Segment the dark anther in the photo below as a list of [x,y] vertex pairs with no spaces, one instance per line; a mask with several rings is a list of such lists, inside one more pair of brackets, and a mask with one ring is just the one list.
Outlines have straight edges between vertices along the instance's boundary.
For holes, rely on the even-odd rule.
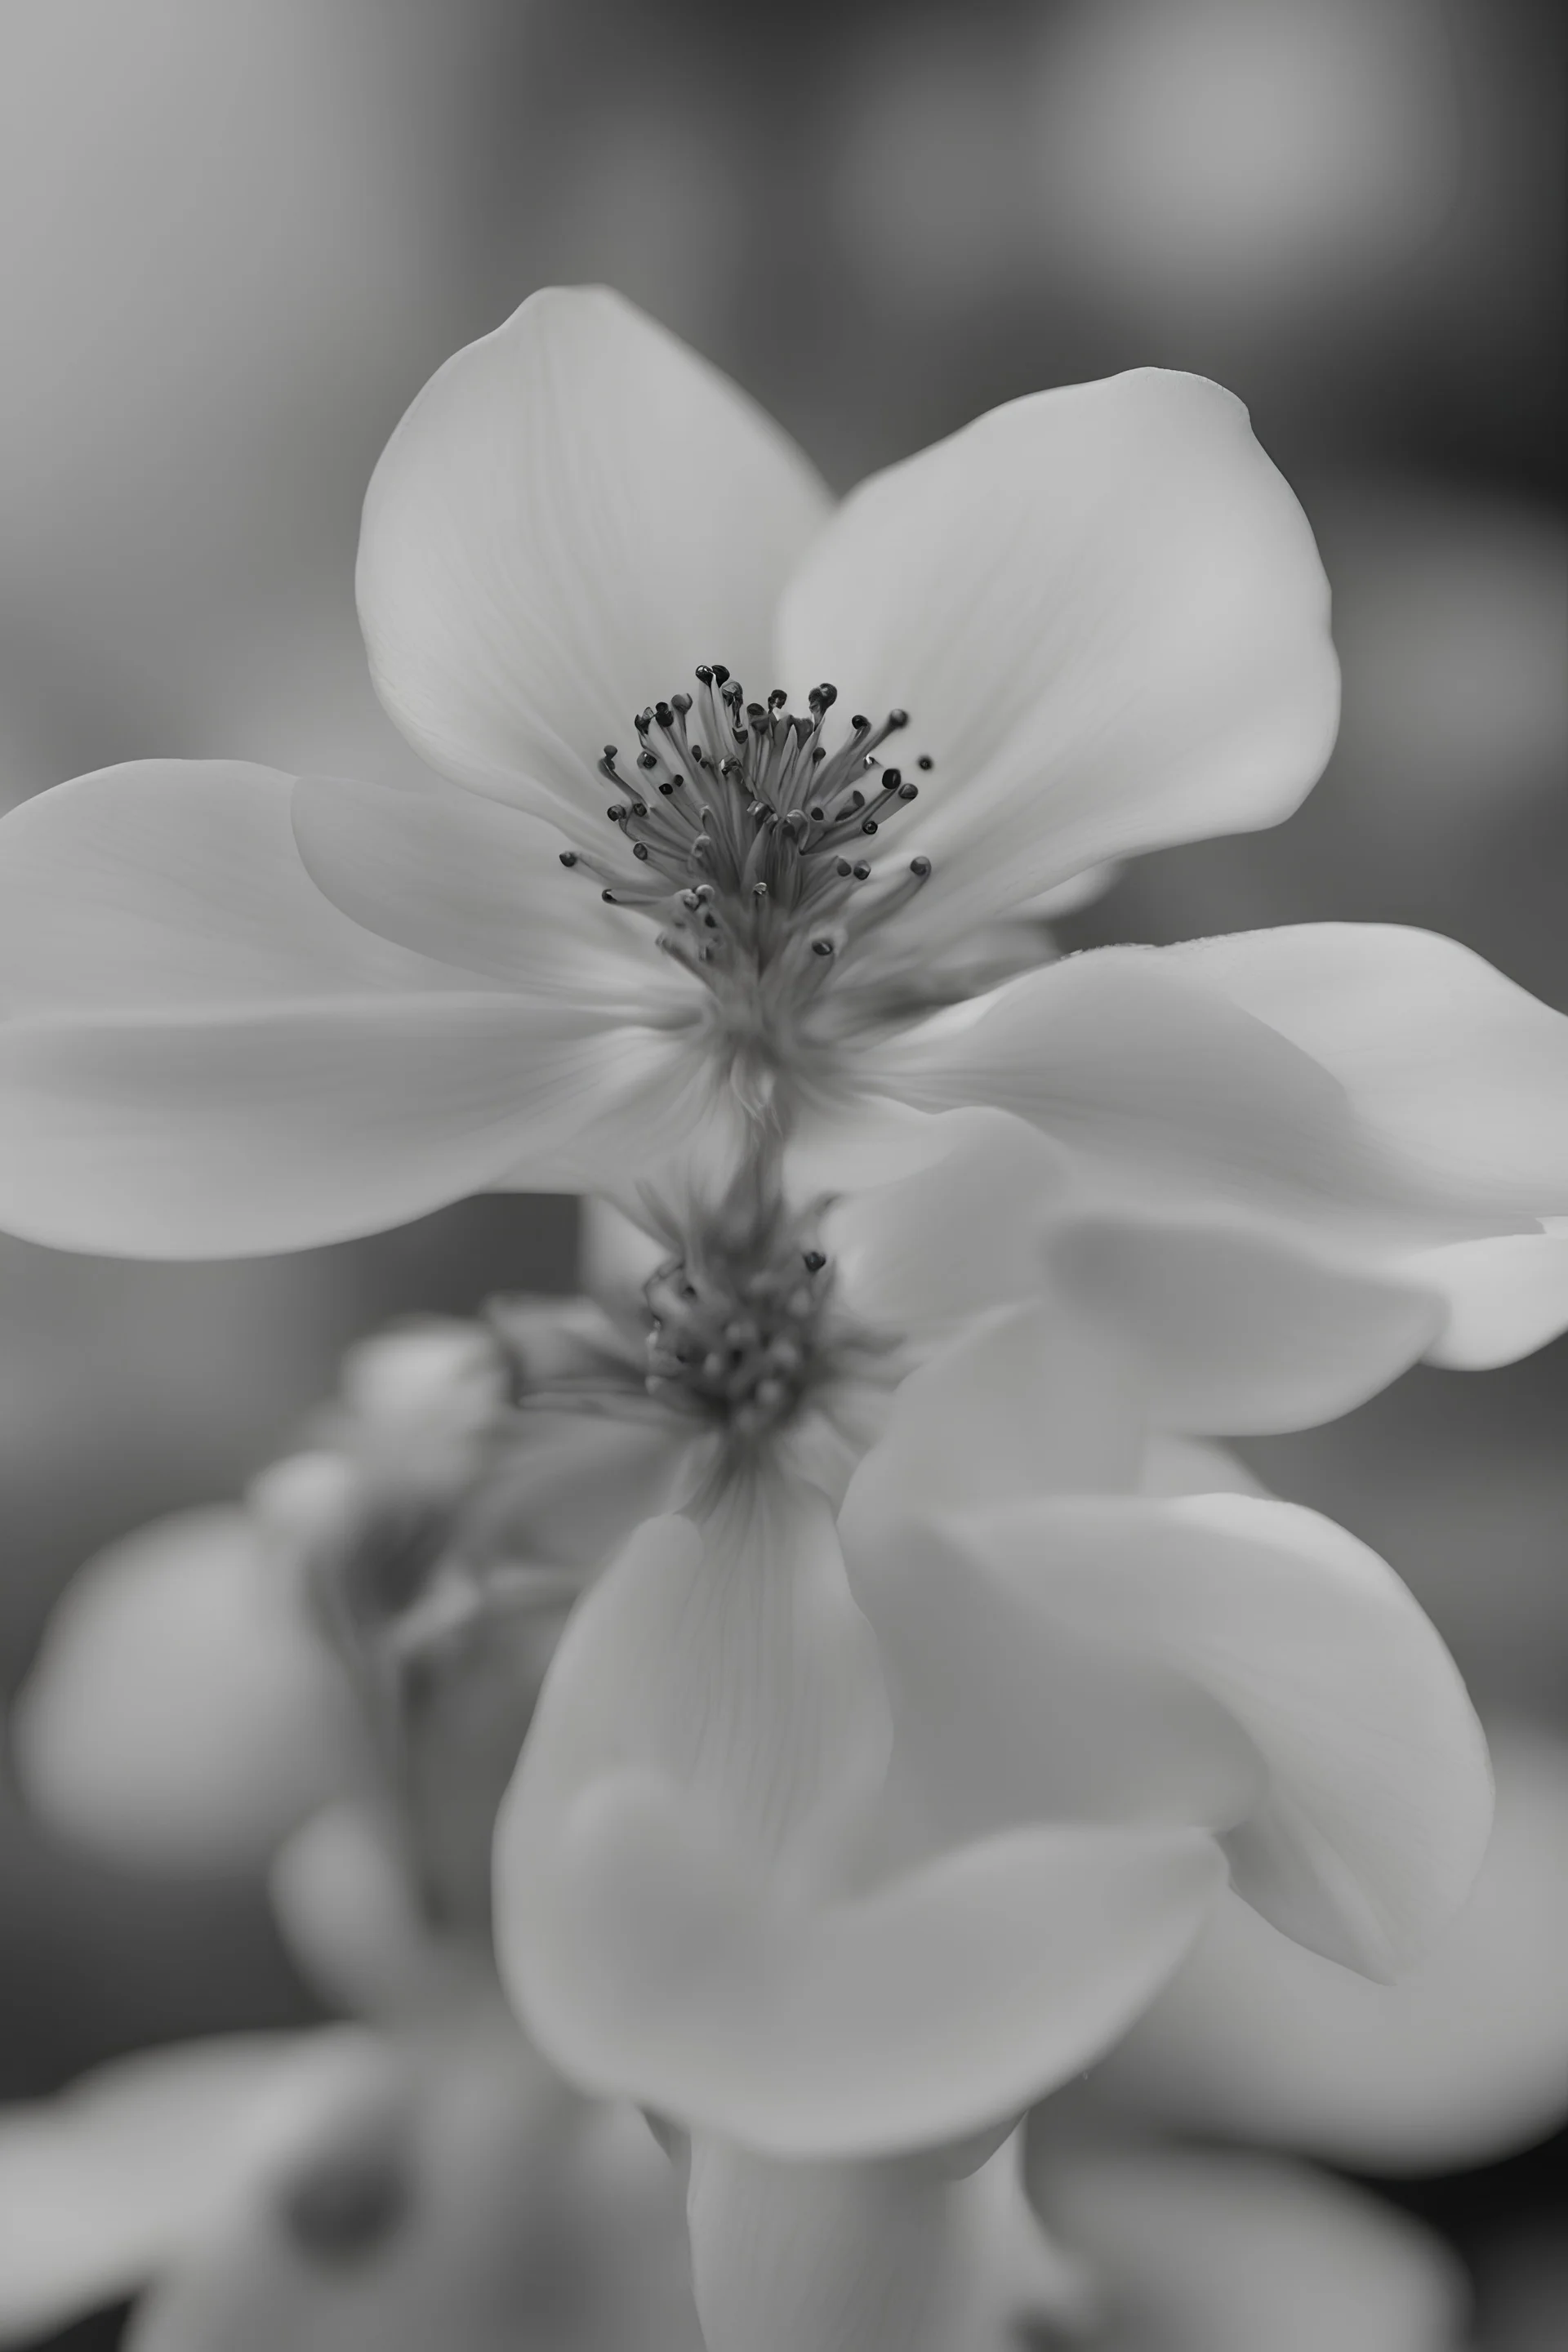
[[902,782],[902,772],[899,767],[889,766],[885,771],[882,786],[887,790],[898,790]]
[[850,722],[851,728],[857,731],[863,731],[868,730],[871,722],[864,714],[853,714]]
[[755,721],[763,719],[766,715],[765,708],[761,702],[752,701],[744,705],[748,718]]
[[617,803],[611,806],[605,813],[607,820],[613,824],[618,824],[624,821],[629,812],[626,805]]
[[639,842],[632,845],[632,855],[640,861],[645,862],[648,860],[650,853],[647,845]]
[[578,861],[578,854],[574,851],[560,852],[560,861],[563,866],[568,868],[574,867]]
[[862,860],[856,862],[852,869],[855,878],[861,880],[868,878],[872,869],[868,862]]
[[913,782],[905,782],[899,786],[899,799],[906,803],[917,798],[919,788]]
[[721,664],[713,664],[710,674],[713,681],[721,688],[729,682],[731,674],[727,667]]
[[922,879],[928,877],[931,870],[931,862],[929,857],[919,856],[911,860],[910,870],[916,877]]
[[933,768],[934,762],[931,755],[921,755],[916,763],[921,770],[929,772]]
[[877,821],[868,817],[862,821],[860,829],[863,834],[868,835],[873,835],[878,832],[879,828]]
[[613,761],[618,756],[618,747],[612,743],[606,743],[604,747],[604,757],[608,760]]
[[688,694],[678,692],[670,698],[673,710],[684,717],[692,709],[692,698]]
[[710,665],[700,664],[695,669],[695,676],[699,682],[706,686],[712,683],[714,672]]
[[[841,857],[836,863],[836,872],[840,878],[850,878],[854,871],[850,862]],[[575,859],[569,855],[563,862],[574,863]]]
[[655,716],[661,728],[667,728],[672,723],[673,710],[669,702],[661,700],[655,707]]
[[667,798],[672,797],[676,787],[674,782],[670,781],[661,781],[658,785],[658,790],[661,795]]
[[657,756],[648,751],[644,751],[638,755],[637,765],[644,770],[652,770],[658,764]]
[[909,712],[901,709],[895,709],[889,713],[888,725],[894,729],[900,729],[909,724]]
[[804,1262],[807,1271],[814,1275],[821,1271],[827,1262],[826,1254],[816,1248],[804,1252]]
[[613,904],[617,903],[613,890],[606,887],[601,893],[602,899],[605,903]]
[[834,951],[832,940],[823,938],[818,938],[811,942],[814,954],[823,958],[830,957]]
[[770,709],[784,709],[787,702],[787,695],[784,689],[775,688],[771,691],[767,698]]

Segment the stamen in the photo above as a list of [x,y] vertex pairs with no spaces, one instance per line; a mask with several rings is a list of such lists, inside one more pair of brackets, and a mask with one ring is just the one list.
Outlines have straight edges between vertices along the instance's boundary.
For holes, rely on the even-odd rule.
[[873,866],[848,848],[876,838],[889,819],[917,797],[918,787],[876,756],[881,744],[910,723],[908,712],[895,708],[879,724],[857,711],[835,745],[825,733],[839,693],[830,681],[811,688],[805,712],[790,712],[783,688],[751,701],[723,664],[701,664],[695,672],[696,693],[675,693],[636,714],[635,791],[615,744],[605,744],[598,772],[620,794],[606,808],[606,821],[621,834],[636,871],[627,873],[577,850],[561,853],[563,866],[584,868],[600,882],[605,901],[655,915],[659,946],[724,997],[737,987],[809,1001],[830,967],[910,895],[904,883],[859,909],[857,901]]

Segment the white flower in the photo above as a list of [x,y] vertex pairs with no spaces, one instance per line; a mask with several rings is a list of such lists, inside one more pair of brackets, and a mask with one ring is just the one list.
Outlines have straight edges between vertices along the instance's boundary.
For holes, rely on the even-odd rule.
[[703,2352],[686,2279],[677,2202],[663,2159],[637,2119],[584,2109],[549,2076],[508,2018],[479,2013],[395,2038],[357,2025],[223,2040],[140,2054],[99,2071],[53,2100],[0,2112],[0,2344],[23,2346],[71,2319],[131,2294],[139,2297],[130,2341],[148,2352],[512,2352],[543,2324],[561,2352]]
[[[1,1219],[59,1244],[177,1256],[294,1246],[395,1222],[483,1185],[617,1187],[669,1152],[729,1163],[758,1118],[791,1128],[803,1165],[857,1179],[919,1144],[923,1113],[999,1103],[1063,1139],[1105,1183],[1312,1213],[1378,1213],[1436,1243],[1568,1210],[1564,1024],[1460,950],[1411,932],[1311,927],[1177,950],[1105,950],[1023,974],[956,1017],[929,1009],[973,988],[993,925],[1110,856],[1285,815],[1310,785],[1331,741],[1337,696],[1321,572],[1304,519],[1229,395],[1197,379],[1149,372],[1017,401],[866,485],[836,512],[803,458],[732,387],[609,294],[549,292],[448,363],[416,401],[382,458],[366,505],[358,589],[373,670],[388,709],[448,782],[400,791],[215,763],[142,763],[46,793],[0,826]],[[693,670],[725,660],[759,702],[737,734]],[[900,769],[857,767],[883,725],[907,709]],[[766,701],[776,677],[799,723]],[[620,783],[595,773],[610,740]]]
[[1208,1913],[1223,1876],[1287,1934],[1375,1976],[1406,1968],[1468,1892],[1484,1846],[1491,1802],[1483,1743],[1450,1660],[1407,1592],[1372,1553],[1309,1511],[1232,1493],[1156,1500],[1137,1495],[1144,1430],[1120,1395],[1115,1362],[1053,1344],[1048,1318],[1031,1307],[990,1318],[907,1380],[835,1523],[822,1496],[774,1471],[733,1479],[690,1513],[645,1526],[578,1607],[556,1652],[497,1836],[497,1937],[504,1971],[530,2031],[569,2076],[766,2155],[854,2158],[931,2147],[1005,2119],[1108,2045],[1166,1977]]

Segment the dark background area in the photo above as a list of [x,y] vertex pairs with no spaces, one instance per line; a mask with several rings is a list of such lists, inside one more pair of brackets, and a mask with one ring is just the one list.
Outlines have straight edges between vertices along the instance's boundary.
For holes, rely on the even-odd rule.
[[[163,751],[390,774],[410,759],[372,702],[353,615],[358,500],[386,433],[434,366],[543,281],[605,278],[642,302],[763,398],[840,488],[1012,394],[1152,362],[1209,373],[1237,390],[1318,527],[1336,593],[1347,718],[1331,773],[1300,815],[1274,833],[1151,857],[1068,927],[1072,945],[1337,917],[1420,922],[1455,933],[1552,1003],[1568,1009],[1568,709],[1563,471],[1562,41],[1556,13],[1519,0],[798,0],[778,6],[612,0],[10,0],[0,15],[0,804],[95,765]],[[403,1308],[470,1309],[487,1290],[570,1284],[571,1206],[494,1198],[372,1242],[240,1266],[125,1266],[0,1243],[0,1693],[22,1675],[54,1592],[95,1547],[156,1511],[232,1494],[328,1391],[344,1342]],[[1339,1427],[1253,1450],[1279,1490],[1328,1509],[1387,1554],[1436,1616],[1484,1707],[1568,1724],[1568,1350],[1485,1378],[1422,1370]],[[0,2095],[36,2095],[119,2048],[306,2013],[254,1885],[152,1885],[54,1851],[0,1799]],[[1450,2233],[1476,2271],[1493,2352],[1542,2352],[1568,2326],[1563,2141],[1482,2172],[1394,2190]],[[59,2340],[86,2349],[115,2340],[109,2320]]]

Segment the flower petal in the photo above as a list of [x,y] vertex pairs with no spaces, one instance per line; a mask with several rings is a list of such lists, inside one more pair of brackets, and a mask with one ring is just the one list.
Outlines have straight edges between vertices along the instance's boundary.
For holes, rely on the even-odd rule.
[[1148,370],[1015,401],[859,488],[811,549],[782,604],[780,650],[787,680],[834,677],[865,711],[908,707],[918,745],[937,765],[900,844],[931,855],[936,868],[920,900],[920,922],[961,929],[1105,859],[1173,842],[1270,824],[1289,814],[1317,778],[1332,743],[1339,703],[1325,582],[1310,529],[1291,492],[1252,438],[1245,408],[1219,387],[1192,376]]
[[1138,1219],[1064,1214],[1046,1244],[1047,1284],[1083,1313],[1107,1318],[1132,1342],[1146,1382],[1151,1420],[1164,1431],[1242,1434],[1300,1429],[1333,1418],[1365,1401],[1411,1364],[1442,1328],[1446,1309],[1436,1289],[1331,1258],[1258,1227],[1211,1218]]
[[1568,2115],[1568,1990],[1561,1958],[1568,1936],[1568,1747],[1543,1733],[1516,1729],[1493,1738],[1498,1783],[1497,1826],[1471,1899],[1415,1972],[1395,1986],[1371,1985],[1283,1938],[1244,1903],[1226,1896],[1182,1973],[1106,2063],[1097,2079],[1119,2102],[1195,2130],[1300,2147],[1361,2170],[1444,2171],[1490,2162],[1540,2138]]
[[1107,1323],[1050,1302],[994,1312],[943,1347],[900,1384],[883,1435],[854,1473],[840,1518],[847,1543],[884,1526],[955,1509],[1069,1492],[1127,1492],[1135,1485],[1147,1435],[1141,1368],[1124,1339]]
[[845,1527],[851,1588],[878,1635],[893,1713],[893,1788],[926,1847],[1008,1828],[1049,1822],[1231,1828],[1258,1803],[1267,1780],[1255,1746],[1216,1700],[1147,1648],[1100,1629],[1081,1630],[1043,1612],[1035,1595],[975,1548],[944,1541],[937,1518],[914,1496],[908,1517],[858,1509]]
[[1183,944],[1165,951],[1175,967],[1288,1038],[1341,1081],[1363,1125],[1394,1158],[1459,1203],[1539,1217],[1568,1212],[1568,1017],[1542,1004],[1461,944],[1433,933],[1389,925],[1299,925]]
[[606,1028],[605,1013],[568,1003],[530,1003],[363,930],[331,905],[304,873],[289,823],[292,780],[272,772],[205,763],[153,763],[79,779],[22,806],[0,825],[0,999],[14,1016],[0,1028],[0,1089],[8,1111],[0,1155],[0,1218],[10,1230],[59,1246],[166,1256],[217,1255],[301,1246],[400,1222],[527,1168],[535,1184],[613,1169],[701,1123],[702,1077],[678,1037],[654,1029]]
[[493,1183],[551,1190],[607,1175],[689,1137],[711,1113],[704,1076],[680,1043],[655,1031],[604,1030],[580,1011],[551,1011],[510,995],[435,993],[231,1013],[19,1021],[0,1030],[0,1089],[14,1115],[0,1154],[0,1223],[24,1237],[62,1247],[159,1258],[226,1256],[304,1247],[395,1225]]
[[1367,1975],[1388,1979],[1413,1966],[1467,1897],[1485,1852],[1492,1800],[1484,1741],[1451,1658],[1413,1598],[1379,1558],[1333,1524],[1299,1507],[1230,1494],[1167,1501],[1065,1500],[949,1519],[944,1533],[1019,1587],[1043,1613],[1151,1653],[1189,1675],[1232,1713],[1268,1763],[1271,1782],[1264,1804],[1226,1840],[1237,1890],[1288,1936]]
[[303,866],[320,890],[359,926],[408,948],[528,992],[599,1005],[634,1021],[646,1021],[668,1005],[672,1013],[691,1007],[692,988],[656,950],[652,929],[631,912],[605,906],[597,887],[561,868],[560,836],[516,810],[432,781],[426,790],[399,789],[333,778],[304,777],[295,787],[291,806],[294,836]]
[[1037,2194],[1052,2228],[1096,2265],[1107,2317],[1106,2347],[1168,2347],[1171,2352],[1459,2352],[1467,2299],[1458,2264],[1440,2242],[1400,2214],[1306,2169],[1240,2155],[1110,2149],[1067,2153],[1037,2168]]
[[279,772],[234,761],[141,761],[85,775],[26,800],[0,821],[0,1011],[11,1015],[121,1012],[134,1006],[188,1012],[219,1005],[255,1008],[473,984],[462,975],[373,935],[338,910],[313,885],[296,850],[289,814],[295,780]]
[[946,1011],[865,1054],[863,1082],[927,1111],[986,1103],[1030,1122],[1072,1152],[1103,1203],[1163,1210],[1194,1204],[1318,1223],[1413,1244],[1462,1237],[1476,1229],[1466,1196],[1456,1206],[1420,1171],[1394,1161],[1363,1125],[1339,1080],[1266,1024],[1192,979],[1172,950],[1125,948],[1091,950],[1018,979],[984,1000]]
[[533,295],[501,328],[450,358],[415,401],[383,455],[366,496],[357,581],[361,617],[377,691],[406,737],[447,777],[550,818],[576,838],[603,833],[597,761],[605,740],[626,743],[636,712],[684,686],[697,662],[724,660],[755,692],[771,687],[771,614],[782,582],[829,510],[826,491],[789,439],[726,379],[615,294],[602,289],[550,289]]
[[0,2343],[19,2345],[133,2291],[186,2255],[253,2175],[278,2135],[358,2072],[368,2060],[364,2036],[352,2027],[306,2034],[238,2036],[138,2055],[100,2069],[53,2100],[0,2110]]
[[1453,1369],[1485,1370],[1517,1361],[1558,1336],[1568,1325],[1568,1218],[1548,1218],[1541,1234],[1506,1235],[1455,1244],[1419,1255],[1406,1269],[1415,1278],[1433,1284],[1448,1304],[1447,1324],[1427,1352],[1429,1360]]
[[1001,1833],[947,1853],[857,1897],[815,1903],[788,1894],[740,1842],[700,1824],[668,1780],[626,1772],[591,1788],[567,1818],[556,1876],[535,1903],[551,1914],[538,1931],[557,1942],[550,2008],[526,2010],[562,2068],[588,2089],[618,2092],[689,2124],[784,2158],[875,2157],[959,2138],[1018,2111],[1087,2065],[1142,2010],[1186,1950],[1223,1875],[1213,1841],[1191,1830],[1056,1827]]
[[14,1748],[26,1797],[50,1827],[113,1858],[166,1869],[256,1868],[311,1807],[336,1794],[356,1768],[356,1728],[351,1697],[309,1622],[293,1580],[248,1514],[236,1507],[193,1510],[154,1523],[98,1555],[68,1588],[49,1623],[42,1652],[11,1716]]
[[1219,1861],[1210,1840],[1187,1831],[1055,1829],[994,1837],[855,1897],[842,1891],[864,1863],[887,1752],[886,1712],[870,1633],[852,1603],[829,1517],[820,1501],[775,1490],[731,1506],[700,1531],[683,1519],[651,1523],[584,1601],[563,1638],[497,1832],[497,1931],[503,1972],[530,2030],[571,2078],[777,2155],[871,2155],[956,2136],[1017,2110],[1107,2042],[1171,1969],[1211,1898]]

